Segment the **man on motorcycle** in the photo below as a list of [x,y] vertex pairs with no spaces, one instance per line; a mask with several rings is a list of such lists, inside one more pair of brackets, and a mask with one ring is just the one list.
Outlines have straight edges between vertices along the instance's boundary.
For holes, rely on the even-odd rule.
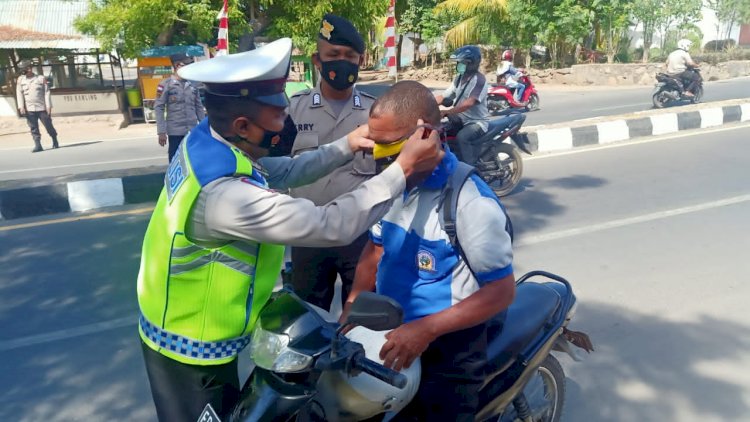
[[[396,200],[384,218],[370,230],[370,237],[358,264],[352,291],[348,298],[341,321],[345,320],[351,305],[360,292],[375,290],[398,301],[404,310],[404,324],[388,333],[380,354],[385,366],[398,370],[409,367],[417,357],[421,357],[422,378],[416,397],[392,420],[449,421],[473,421],[479,403],[478,392],[483,381],[487,350],[486,321],[509,306],[515,293],[510,234],[505,230],[506,219],[499,200],[478,176],[470,176],[461,187],[455,219],[456,234],[461,248],[454,248],[438,219],[441,199],[459,164],[455,155],[446,150],[440,164],[426,173],[426,180]],[[427,88],[415,81],[404,81],[396,84],[375,102],[370,111],[369,135],[376,143],[373,151],[378,171],[383,171],[383,163],[394,160],[404,139],[423,130],[440,130],[440,111]]]
[[518,102],[522,104],[523,94],[526,88],[526,85],[516,80],[522,76],[522,72],[513,66],[512,59],[512,52],[509,50],[504,50],[501,56],[501,62],[498,66],[496,71],[497,79],[497,83],[501,83],[501,80],[504,79],[504,85],[512,89],[515,89],[514,95],[514,99]]
[[444,100],[448,102],[452,108],[441,111],[442,117],[447,117],[449,121],[448,131],[456,133],[456,140],[459,146],[462,159],[471,166],[477,161],[481,146],[476,142],[488,131],[489,115],[487,104],[487,97],[488,85],[485,77],[479,70],[479,65],[481,61],[481,52],[478,47],[470,45],[459,48],[451,55],[450,59],[456,61],[456,70],[458,74],[452,84],[441,94],[435,96],[437,103],[445,105]]
[[692,42],[687,39],[682,39],[678,41],[676,50],[669,54],[666,62],[667,74],[683,83],[687,82],[685,89],[685,96],[690,97],[694,96],[694,90],[697,83],[701,81],[701,77],[699,73],[690,71],[689,68],[696,68],[699,66],[692,59],[688,51],[692,47]]

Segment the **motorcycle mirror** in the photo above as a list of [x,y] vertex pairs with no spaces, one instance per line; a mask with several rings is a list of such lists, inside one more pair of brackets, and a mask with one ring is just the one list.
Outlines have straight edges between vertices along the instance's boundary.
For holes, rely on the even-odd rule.
[[345,325],[353,324],[362,326],[375,331],[380,331],[393,329],[399,326],[403,323],[403,310],[399,304],[394,300],[385,296],[370,292],[362,292],[356,298],[352,305]]

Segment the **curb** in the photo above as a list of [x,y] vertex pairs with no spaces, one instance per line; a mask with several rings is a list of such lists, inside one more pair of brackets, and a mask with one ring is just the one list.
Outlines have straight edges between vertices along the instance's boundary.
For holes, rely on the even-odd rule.
[[602,145],[644,137],[663,135],[691,129],[701,129],[721,126],[726,124],[750,121],[750,100],[730,101],[726,105],[705,107],[707,104],[698,104],[685,111],[666,113],[655,110],[624,116],[612,116],[608,119],[590,119],[568,123],[564,126],[557,125],[529,127],[527,129],[532,152],[557,152],[587,146]]
[[[91,211],[101,208],[155,202],[164,184],[164,167],[147,167],[146,168],[85,174],[59,178],[50,184],[38,180],[5,182],[4,187],[0,187],[0,221],[39,216],[49,214]],[[604,145],[643,137],[663,135],[685,130],[718,127],[726,124],[750,121],[750,100],[732,100],[719,103],[709,103],[683,107],[677,112],[665,112],[661,110],[653,110],[621,116],[612,116],[544,126],[526,127],[532,152],[556,152],[589,146]]]

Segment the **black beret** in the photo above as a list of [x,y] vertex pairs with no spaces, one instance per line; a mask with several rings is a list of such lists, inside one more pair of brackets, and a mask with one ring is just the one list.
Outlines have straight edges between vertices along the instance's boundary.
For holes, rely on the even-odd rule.
[[319,32],[319,38],[325,40],[330,43],[336,45],[348,46],[352,48],[360,54],[363,54],[365,49],[365,43],[358,31],[350,21],[341,17],[331,14],[326,14],[322,20]]

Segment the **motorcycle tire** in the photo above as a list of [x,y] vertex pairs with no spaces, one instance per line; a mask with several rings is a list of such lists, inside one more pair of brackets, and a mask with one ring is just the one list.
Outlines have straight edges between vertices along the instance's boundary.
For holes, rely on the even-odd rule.
[[[566,392],[564,371],[557,359],[553,355],[548,355],[523,387],[522,391],[527,401],[532,421],[537,422],[559,422],[562,415]],[[501,422],[515,422],[521,419],[514,406],[509,406],[503,414],[495,420]]]
[[534,111],[539,110],[540,106],[540,102],[539,98],[537,94],[532,94],[529,96],[527,108],[530,111]]
[[[523,161],[518,149],[513,145],[498,142],[480,158],[480,165],[476,167],[480,168],[480,176],[493,190],[498,197],[507,195],[513,191],[521,180],[523,169]],[[500,172],[504,175],[500,178],[495,174],[490,174],[483,168],[490,168],[492,172]]]
[[703,90],[702,86],[698,86],[695,90],[694,95],[690,100],[692,104],[696,104],[700,102],[702,98],[703,94]]
[[488,99],[488,109],[490,113],[494,116],[500,115],[501,113],[510,108],[510,105],[506,99],[502,98],[498,98],[496,99]]
[[660,109],[664,108],[666,105],[668,101],[662,94],[662,90],[658,92],[654,93],[652,97],[652,101],[655,108]]

